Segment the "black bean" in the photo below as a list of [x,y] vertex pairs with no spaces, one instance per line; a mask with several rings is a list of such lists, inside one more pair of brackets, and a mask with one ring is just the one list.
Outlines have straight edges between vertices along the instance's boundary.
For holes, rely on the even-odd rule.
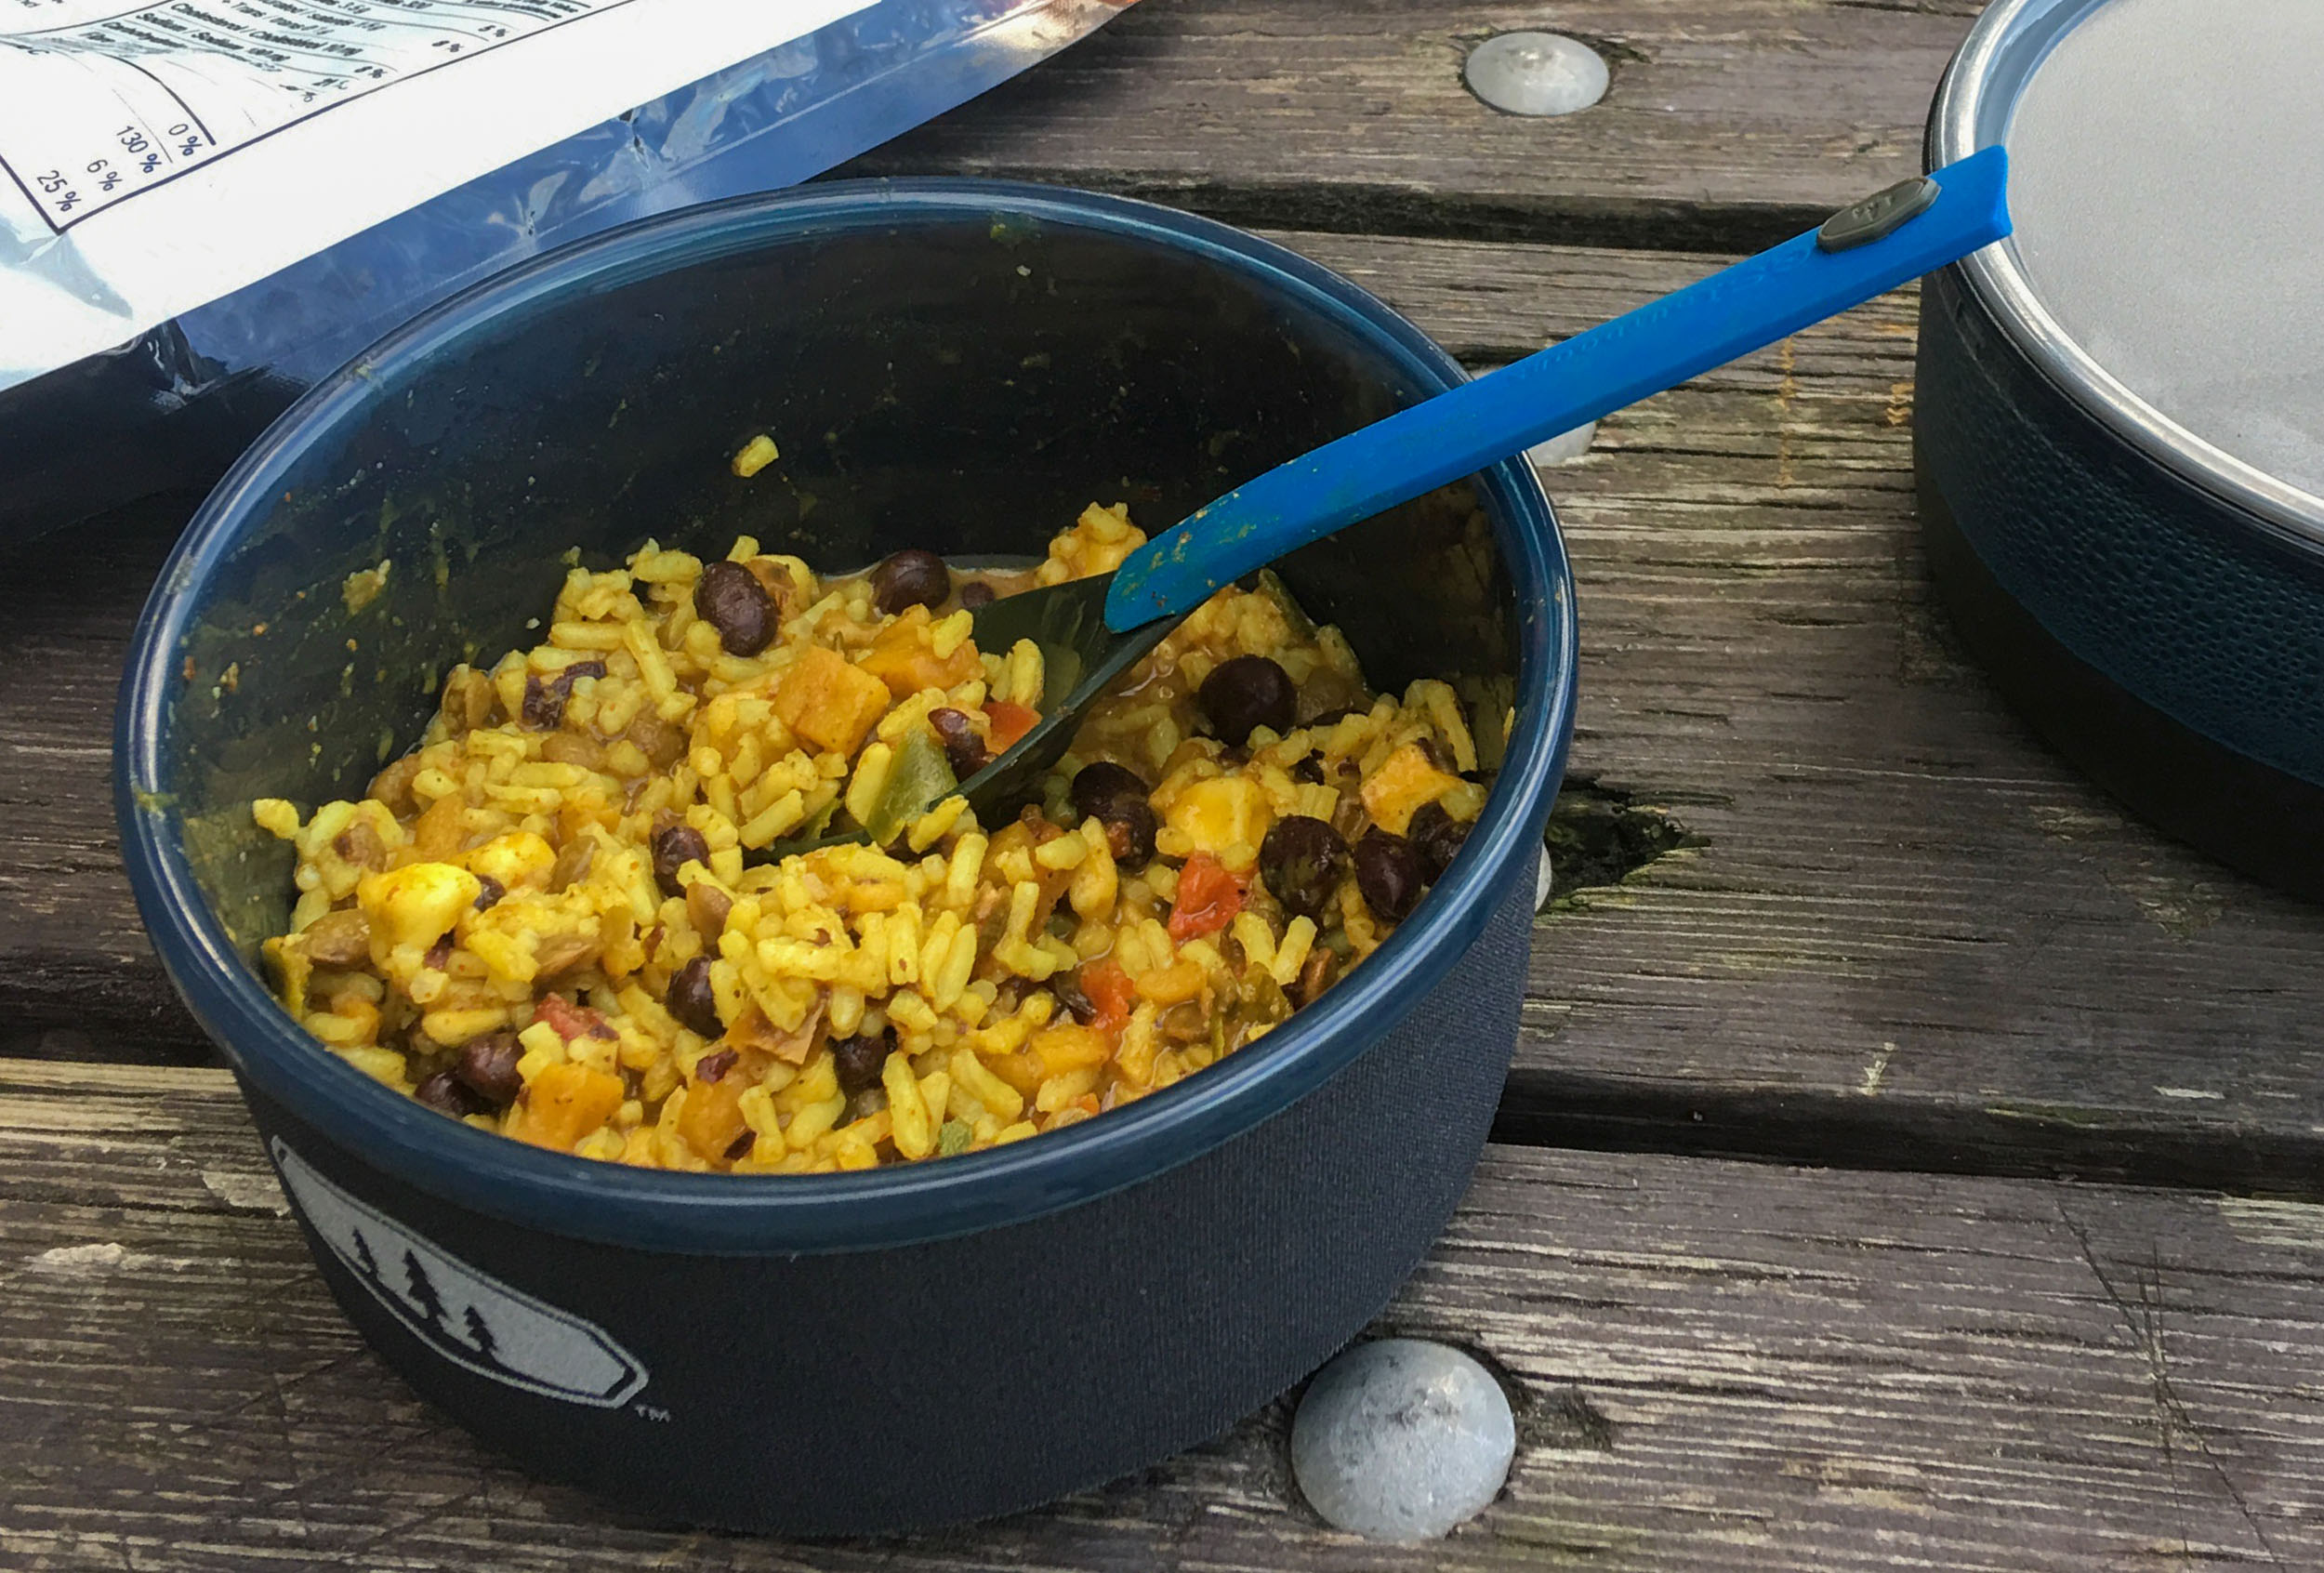
[[1105,831],[1112,855],[1118,867],[1133,872],[1143,867],[1153,857],[1157,820],[1147,800],[1147,786],[1141,777],[1122,765],[1099,760],[1084,767],[1076,776],[1070,788],[1076,813],[1098,819]]
[[572,663],[546,681],[536,675],[528,676],[521,708],[521,720],[531,729],[553,731],[561,725],[573,686],[580,678],[601,678],[607,674],[606,664],[597,659]]
[[513,1101],[523,1087],[518,1065],[524,1051],[515,1031],[501,1030],[483,1035],[465,1044],[451,1072],[463,1085],[494,1107],[505,1107]]
[[1078,972],[1056,974],[1050,981],[1050,986],[1059,1003],[1065,1008],[1076,1023],[1086,1025],[1097,1019],[1099,1009],[1078,985]]
[[891,1046],[889,1038],[884,1035],[853,1037],[832,1044],[835,1073],[841,1090],[852,1096],[878,1086]]
[[738,1160],[750,1152],[757,1140],[756,1131],[746,1128],[730,1144],[724,1155],[729,1161]]
[[1428,881],[1421,855],[1407,839],[1374,827],[1354,848],[1353,860],[1359,890],[1373,915],[1388,922],[1401,921],[1417,904]]
[[506,892],[504,884],[492,876],[479,876],[480,892],[473,904],[474,908],[479,911],[487,910],[501,900]]
[[739,1062],[739,1052],[732,1049],[724,1049],[706,1053],[696,1062],[693,1073],[694,1079],[701,1083],[717,1083]]
[[1331,904],[1351,860],[1346,841],[1326,821],[1306,815],[1288,815],[1277,820],[1266,833],[1260,853],[1260,873],[1268,892],[1291,914],[1319,920]]
[[693,599],[695,613],[718,630],[723,649],[737,656],[756,655],[774,639],[778,628],[772,601],[759,579],[741,563],[723,560],[706,566],[694,588]]
[[707,958],[699,956],[686,962],[671,978],[664,1001],[670,1014],[684,1026],[706,1038],[716,1039],[724,1030],[710,976],[710,963]]
[[1289,773],[1295,780],[1320,785],[1325,779],[1323,765],[1323,757],[1320,751],[1311,750],[1307,755],[1293,764]]
[[1469,826],[1453,819],[1439,802],[1429,802],[1416,811],[1408,823],[1406,837],[1420,853],[1430,884],[1441,879],[1469,834]]
[[982,581],[971,581],[962,587],[959,593],[962,607],[972,611],[992,603],[997,597],[992,586]]
[[1076,775],[1071,785],[1070,795],[1076,813],[1085,817],[1103,817],[1104,805],[1126,795],[1144,801],[1149,790],[1147,784],[1136,773],[1121,764],[1102,760],[1085,766]]
[[884,614],[898,615],[916,603],[934,609],[951,596],[950,573],[942,558],[932,552],[916,549],[900,551],[884,560],[869,576],[877,608]]
[[1123,798],[1116,800],[1108,812],[1100,816],[1107,837],[1110,853],[1118,869],[1135,873],[1146,866],[1155,854],[1157,818],[1149,804],[1142,798]]
[[1268,657],[1244,654],[1221,663],[1202,681],[1196,699],[1219,737],[1232,747],[1243,747],[1253,730],[1262,726],[1281,735],[1291,727],[1296,707],[1296,689],[1285,668]]
[[456,1080],[451,1072],[440,1072],[418,1083],[415,1095],[418,1102],[456,1117],[484,1112],[483,1105],[469,1090]]
[[939,707],[929,712],[929,721],[944,746],[946,756],[957,780],[965,781],[990,762],[991,757],[983,741],[978,737],[969,718],[963,711],[950,707]]
[[678,877],[682,866],[691,861],[707,863],[709,850],[703,833],[690,826],[680,824],[667,826],[654,833],[650,839],[651,855],[656,882],[666,895],[679,896],[685,893]]

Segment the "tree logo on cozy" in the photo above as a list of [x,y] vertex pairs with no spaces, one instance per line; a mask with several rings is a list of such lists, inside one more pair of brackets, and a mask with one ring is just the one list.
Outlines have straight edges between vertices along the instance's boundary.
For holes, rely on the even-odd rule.
[[270,1145],[286,1193],[313,1230],[363,1287],[430,1348],[470,1371],[532,1393],[593,1407],[616,1408],[627,1403],[650,1380],[643,1365],[600,1327],[499,1282],[351,1196],[324,1176],[278,1137]]

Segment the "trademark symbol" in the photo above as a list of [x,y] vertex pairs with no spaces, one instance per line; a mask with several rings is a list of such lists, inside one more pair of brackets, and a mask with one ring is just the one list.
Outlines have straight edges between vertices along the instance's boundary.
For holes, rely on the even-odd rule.
[[655,1422],[667,1422],[671,1419],[670,1411],[665,1408],[638,1401],[632,1407],[635,1413],[640,1417]]

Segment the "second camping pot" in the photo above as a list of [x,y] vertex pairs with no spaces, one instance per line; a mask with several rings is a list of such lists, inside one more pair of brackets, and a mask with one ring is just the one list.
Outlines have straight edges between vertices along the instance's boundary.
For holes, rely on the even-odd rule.
[[2010,147],[2014,236],[1934,276],[1925,284],[1914,415],[1920,504],[1931,567],[1964,636],[2006,694],[2062,753],[2146,819],[2248,873],[2304,895],[2324,897],[2324,9],[2294,0],[2254,0],[2226,9],[2192,0],[2001,0],[1985,12],[1951,65],[1934,105],[1925,152],[1932,168],[1997,140]]

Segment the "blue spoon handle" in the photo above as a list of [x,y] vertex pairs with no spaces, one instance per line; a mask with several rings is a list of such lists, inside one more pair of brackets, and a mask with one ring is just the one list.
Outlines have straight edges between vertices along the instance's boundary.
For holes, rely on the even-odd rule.
[[[1839,215],[1829,223],[1483,377],[1461,385],[1265,472],[1209,503],[1129,557],[1116,572],[1107,599],[1104,622],[1117,632],[1189,611],[1223,585],[1314,540],[1745,354],[1933,271],[2008,234],[2005,152],[1996,145],[1933,173],[1934,195],[1907,182]],[[1928,205],[1895,221],[1917,199]]]

